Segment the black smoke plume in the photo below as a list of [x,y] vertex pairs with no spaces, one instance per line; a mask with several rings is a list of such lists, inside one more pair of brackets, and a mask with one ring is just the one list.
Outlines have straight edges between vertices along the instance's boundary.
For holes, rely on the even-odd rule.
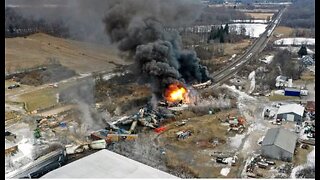
[[187,50],[182,49],[180,35],[174,31],[165,31],[165,26],[176,26],[183,25],[197,18],[200,13],[201,6],[193,1],[184,0],[117,0],[110,2],[104,21],[106,31],[110,38],[111,42],[117,44],[119,50],[128,52],[135,61],[141,74],[148,76],[150,81],[155,86],[154,90],[157,95],[162,94],[164,89],[170,84],[175,82],[188,83],[198,83],[206,81],[210,79],[206,67],[199,64],[200,60],[197,56],[195,51]]

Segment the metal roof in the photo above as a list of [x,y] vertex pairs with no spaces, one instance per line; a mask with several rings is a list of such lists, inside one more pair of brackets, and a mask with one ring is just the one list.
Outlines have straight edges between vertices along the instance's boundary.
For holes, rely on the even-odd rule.
[[303,116],[304,110],[306,108],[298,104],[288,104],[286,105],[279,106],[281,107],[278,109],[278,113],[277,114],[293,113],[297,114],[298,115]]
[[293,133],[285,129],[281,128],[272,128],[268,130],[267,133],[264,138],[262,144],[262,146],[275,145],[291,153],[294,153],[295,145],[296,147],[296,142],[298,137]]
[[295,88],[285,88],[285,91],[293,91],[300,92],[302,90]]
[[97,152],[68,164],[50,172],[40,178],[102,178],[179,178],[172,175],[136,161],[123,156],[105,149],[104,149]]

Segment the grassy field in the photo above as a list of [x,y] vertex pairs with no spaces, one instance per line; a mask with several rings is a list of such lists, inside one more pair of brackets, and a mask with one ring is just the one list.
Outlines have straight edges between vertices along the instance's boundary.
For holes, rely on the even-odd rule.
[[25,106],[26,110],[31,112],[31,111],[39,109],[47,108],[57,104],[56,99],[56,94],[58,91],[57,89],[49,88],[44,88],[46,89],[41,89],[41,90],[28,93],[22,95],[18,98],[23,102],[25,102]]
[[266,20],[269,16],[270,18],[271,19],[274,13],[245,13],[245,14],[250,16],[255,19],[263,19]]
[[25,37],[5,38],[5,65],[6,71],[11,71],[28,68],[48,63],[48,58],[56,58],[61,64],[74,70],[78,73],[84,73],[103,70],[112,70],[116,65],[114,64],[126,64],[128,63],[118,57],[116,48],[106,47],[99,45],[71,40],[54,37],[43,33],[38,33]]
[[268,97],[270,101],[278,101],[293,100],[297,100],[301,99],[299,97],[289,96],[279,95],[275,94],[273,95],[272,95]]
[[277,26],[275,29],[274,34],[282,34],[282,37],[290,37],[294,29],[289,27],[283,26]]
[[250,44],[251,41],[247,39],[245,39],[240,42],[236,43],[225,43],[224,46],[225,50],[224,48],[224,54],[227,56],[232,56],[234,54],[238,54],[238,55],[242,53],[242,51],[246,49]]
[[314,73],[309,71],[306,71],[302,73],[301,77],[300,77],[302,81],[308,81],[306,82],[310,81],[314,81],[315,79],[315,74]]

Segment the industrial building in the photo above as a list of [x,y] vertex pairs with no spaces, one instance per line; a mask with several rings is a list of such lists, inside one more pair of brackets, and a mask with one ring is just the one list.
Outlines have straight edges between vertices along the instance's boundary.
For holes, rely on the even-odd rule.
[[292,161],[296,145],[297,139],[297,137],[294,133],[282,128],[273,128],[268,130],[262,143],[262,155],[269,158],[287,161]]
[[302,122],[305,108],[302,106],[298,104],[288,104],[286,105],[282,105],[278,110],[277,115],[277,119],[285,119],[286,121]]
[[48,178],[52,179],[59,178],[119,178],[146,178],[144,177],[153,178],[178,178],[172,175],[149,166],[123,156],[105,149],[104,149],[90,155],[75,161],[50,172],[40,178]]

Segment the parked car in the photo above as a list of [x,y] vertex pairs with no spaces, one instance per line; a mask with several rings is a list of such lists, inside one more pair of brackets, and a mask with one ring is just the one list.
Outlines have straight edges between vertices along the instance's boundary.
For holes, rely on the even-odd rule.
[[8,86],[8,89],[12,89],[20,87],[20,85],[19,84],[16,84]]
[[216,161],[217,163],[228,164],[228,162],[224,159],[226,158],[218,157],[217,156]]

